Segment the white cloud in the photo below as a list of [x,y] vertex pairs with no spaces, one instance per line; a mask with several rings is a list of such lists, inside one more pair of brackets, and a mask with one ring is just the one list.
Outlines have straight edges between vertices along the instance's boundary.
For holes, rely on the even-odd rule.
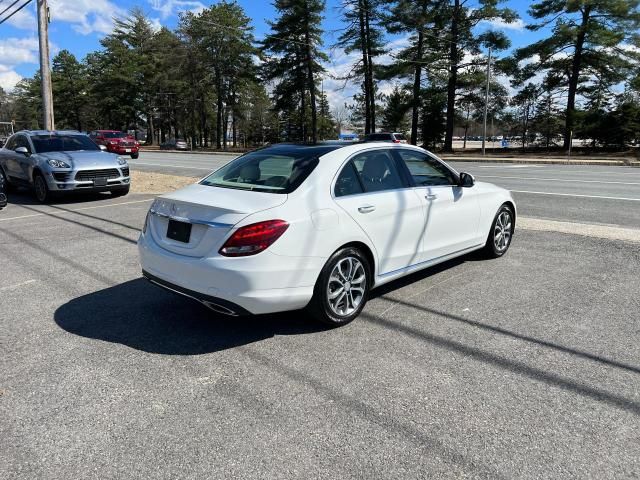
[[490,20],[485,20],[479,23],[480,25],[487,26],[493,29],[500,30],[506,30],[523,31],[526,26],[525,22],[521,19],[518,19],[511,23],[507,23],[501,19],[494,19]]
[[38,57],[39,46],[37,37],[29,37],[27,38],[12,38],[0,39],[0,86],[6,90],[11,90],[22,78],[15,70],[16,66],[22,64],[37,64],[39,60]]
[[23,77],[13,70],[8,68],[3,65],[0,65],[0,87],[6,91],[12,90],[15,86]]
[[37,32],[37,21],[36,17],[34,13],[35,9],[35,1],[31,5],[19,11],[10,18],[7,23],[16,28]]
[[21,38],[23,39],[14,38],[0,39],[0,60],[4,66],[5,65],[14,66],[23,63],[38,63],[38,51],[39,47],[38,40],[35,36],[30,38]]
[[195,13],[198,13],[207,7],[202,2],[195,0],[148,0],[151,5],[152,9],[160,13],[162,19],[166,19],[171,16],[179,12],[186,11],[191,11]]
[[127,12],[109,0],[55,0],[50,3],[52,26],[57,22],[64,22],[73,24],[73,29],[79,33],[86,35],[93,33],[99,33],[106,34],[111,32],[113,28],[113,17],[124,17]]

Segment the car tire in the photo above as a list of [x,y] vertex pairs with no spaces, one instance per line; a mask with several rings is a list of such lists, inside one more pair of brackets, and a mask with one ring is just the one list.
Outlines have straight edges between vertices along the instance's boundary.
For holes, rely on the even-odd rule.
[[139,153],[132,153],[131,156],[132,159],[138,159],[139,157]]
[[16,187],[12,184],[9,181],[7,176],[2,168],[0,168],[0,174],[3,178],[4,188],[7,193],[15,191]]
[[492,223],[483,252],[484,256],[488,258],[498,258],[507,253],[511,243],[515,229],[515,217],[512,208],[506,204],[503,204],[496,214]]
[[37,200],[41,203],[47,203],[51,200],[52,196],[46,181],[43,175],[39,172],[35,172],[33,175],[33,183],[34,193]]
[[115,189],[110,191],[113,197],[118,197],[125,196],[129,193],[130,189],[130,187],[128,186],[124,188]]
[[370,290],[372,268],[367,258],[358,248],[347,247],[339,250],[332,255],[323,268],[314,288],[314,294],[307,308],[310,314],[317,320],[327,325],[335,327],[345,325],[352,321],[360,314],[368,299]]

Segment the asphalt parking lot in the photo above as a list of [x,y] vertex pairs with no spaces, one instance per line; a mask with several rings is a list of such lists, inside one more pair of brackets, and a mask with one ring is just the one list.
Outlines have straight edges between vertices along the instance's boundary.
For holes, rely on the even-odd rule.
[[108,195],[74,199],[47,206],[38,205],[27,195],[12,196],[10,206],[0,214],[0,307],[2,360],[0,372],[0,478],[632,478],[640,476],[640,244],[559,233],[519,230],[509,253],[502,259],[486,261],[470,256],[409,277],[378,290],[359,320],[341,329],[325,330],[300,312],[241,319],[220,317],[184,298],[165,292],[141,279],[135,242],[152,197],[138,194],[112,200]]

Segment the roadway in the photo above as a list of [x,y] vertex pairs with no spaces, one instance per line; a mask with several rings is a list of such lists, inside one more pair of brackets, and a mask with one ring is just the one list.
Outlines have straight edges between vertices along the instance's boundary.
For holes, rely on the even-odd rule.
[[[521,215],[543,219],[640,228],[640,169],[631,167],[568,165],[538,165],[492,164],[477,162],[449,162],[457,170],[472,173],[478,181],[492,182],[513,191]],[[143,152],[139,159],[130,162],[134,169],[200,178],[233,159],[235,155],[152,152]]]
[[10,196],[11,203],[0,215],[0,467],[0,479],[202,478],[291,479],[434,478],[637,478],[640,471],[640,333],[637,320],[640,245],[564,233],[520,230],[507,256],[487,262],[471,255],[421,272],[375,290],[361,317],[344,328],[324,329],[302,312],[247,318],[222,318],[186,298],[167,292],[140,278],[136,240],[153,195],[71,197],[41,206],[26,192]]

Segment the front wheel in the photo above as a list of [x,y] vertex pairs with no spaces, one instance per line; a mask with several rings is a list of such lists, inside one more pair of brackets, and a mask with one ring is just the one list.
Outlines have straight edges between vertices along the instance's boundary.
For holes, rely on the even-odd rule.
[[368,299],[370,287],[370,277],[371,267],[367,259],[359,249],[348,247],[340,250],[333,254],[324,267],[316,283],[314,290],[314,295],[308,307],[311,314],[321,322],[333,326],[342,326],[352,321],[360,314]]
[[51,196],[52,196],[45,179],[42,174],[38,173],[34,173],[34,192],[37,200],[42,203],[46,203],[51,200]]
[[513,235],[515,227],[515,220],[513,211],[508,205],[503,204],[495,215],[484,249],[485,255],[490,258],[497,258],[503,256],[509,248]]
[[2,168],[0,168],[0,175],[2,178],[0,181],[4,183],[4,187],[6,192],[11,192],[15,190],[15,188],[10,182],[9,184],[8,176],[7,176]]

